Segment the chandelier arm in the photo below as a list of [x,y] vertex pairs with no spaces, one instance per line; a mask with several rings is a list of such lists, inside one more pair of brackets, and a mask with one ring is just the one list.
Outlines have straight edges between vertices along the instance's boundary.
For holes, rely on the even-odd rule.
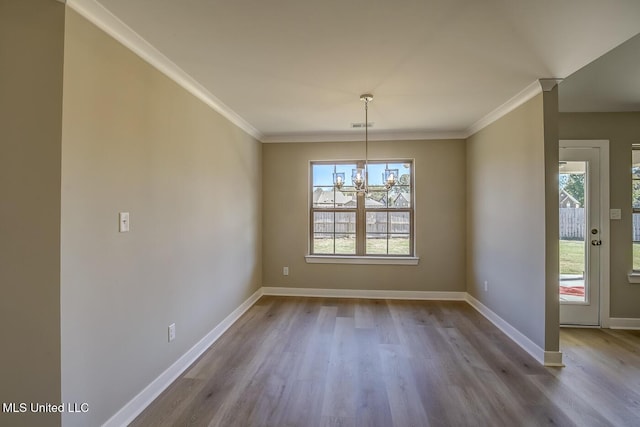
[[353,170],[352,180],[355,186],[356,191],[359,195],[368,193],[368,103],[373,100],[373,95],[367,93],[360,96],[360,100],[365,102],[365,107],[365,161],[363,166],[361,165],[356,169]]

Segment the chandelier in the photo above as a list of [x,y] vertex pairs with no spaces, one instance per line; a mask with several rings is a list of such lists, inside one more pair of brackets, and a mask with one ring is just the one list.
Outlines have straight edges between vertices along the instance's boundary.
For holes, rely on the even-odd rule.
[[[365,106],[365,120],[364,124],[365,130],[365,159],[363,167],[354,169],[352,171],[352,183],[357,194],[364,194],[368,193],[368,129],[369,125],[368,118],[368,105],[373,99],[373,94],[364,94],[360,96],[360,100],[364,102]],[[389,190],[395,185],[399,170],[386,168],[382,177],[385,189]],[[334,185],[339,190],[344,186],[345,180],[344,173],[334,173]]]

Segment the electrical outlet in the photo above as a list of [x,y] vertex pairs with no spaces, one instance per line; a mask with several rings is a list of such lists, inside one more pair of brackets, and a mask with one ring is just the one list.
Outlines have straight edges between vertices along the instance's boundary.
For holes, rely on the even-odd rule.
[[172,323],[168,328],[168,341],[170,342],[174,341],[176,336],[175,323]]
[[488,281],[484,281],[484,291],[487,292],[488,290]]
[[283,267],[283,274],[284,276],[288,276],[289,274],[289,268],[290,267],[287,266]]

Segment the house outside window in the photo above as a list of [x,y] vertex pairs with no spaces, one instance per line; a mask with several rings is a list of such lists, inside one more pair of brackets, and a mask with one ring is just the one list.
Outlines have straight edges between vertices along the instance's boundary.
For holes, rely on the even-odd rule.
[[[368,191],[365,195],[357,193],[352,182],[353,171],[365,166],[363,161],[327,162],[311,162],[311,172],[310,241],[309,254],[314,255],[413,257],[414,250],[413,220],[414,216],[413,189],[413,160],[395,160],[393,161],[368,161]],[[384,185],[385,177],[385,170],[394,170],[397,175],[396,185],[387,190]],[[335,185],[336,179],[341,179],[344,184],[340,189]]]

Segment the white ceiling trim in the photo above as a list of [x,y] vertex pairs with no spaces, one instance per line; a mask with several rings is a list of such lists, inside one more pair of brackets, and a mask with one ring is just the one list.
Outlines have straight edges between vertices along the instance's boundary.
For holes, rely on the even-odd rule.
[[255,128],[221,101],[183,70],[95,0],[67,0],[66,4],[89,21],[118,41],[137,55],[188,91],[231,122],[258,140],[262,140],[263,135]]
[[[342,132],[328,133],[326,132],[310,133],[266,135],[260,140],[264,143],[293,143],[300,142],[304,143],[319,142],[339,142],[364,141],[364,131],[358,132]],[[375,132],[369,131],[368,141],[389,141],[412,140],[433,140],[456,139],[466,139],[466,133],[458,131],[442,132],[431,132],[421,131],[409,132],[403,131],[393,132],[389,131],[379,132]]]
[[467,129],[465,133],[465,137],[466,139],[499,119],[542,92],[542,87],[539,80],[535,80],[524,89],[497,108],[476,122]]

